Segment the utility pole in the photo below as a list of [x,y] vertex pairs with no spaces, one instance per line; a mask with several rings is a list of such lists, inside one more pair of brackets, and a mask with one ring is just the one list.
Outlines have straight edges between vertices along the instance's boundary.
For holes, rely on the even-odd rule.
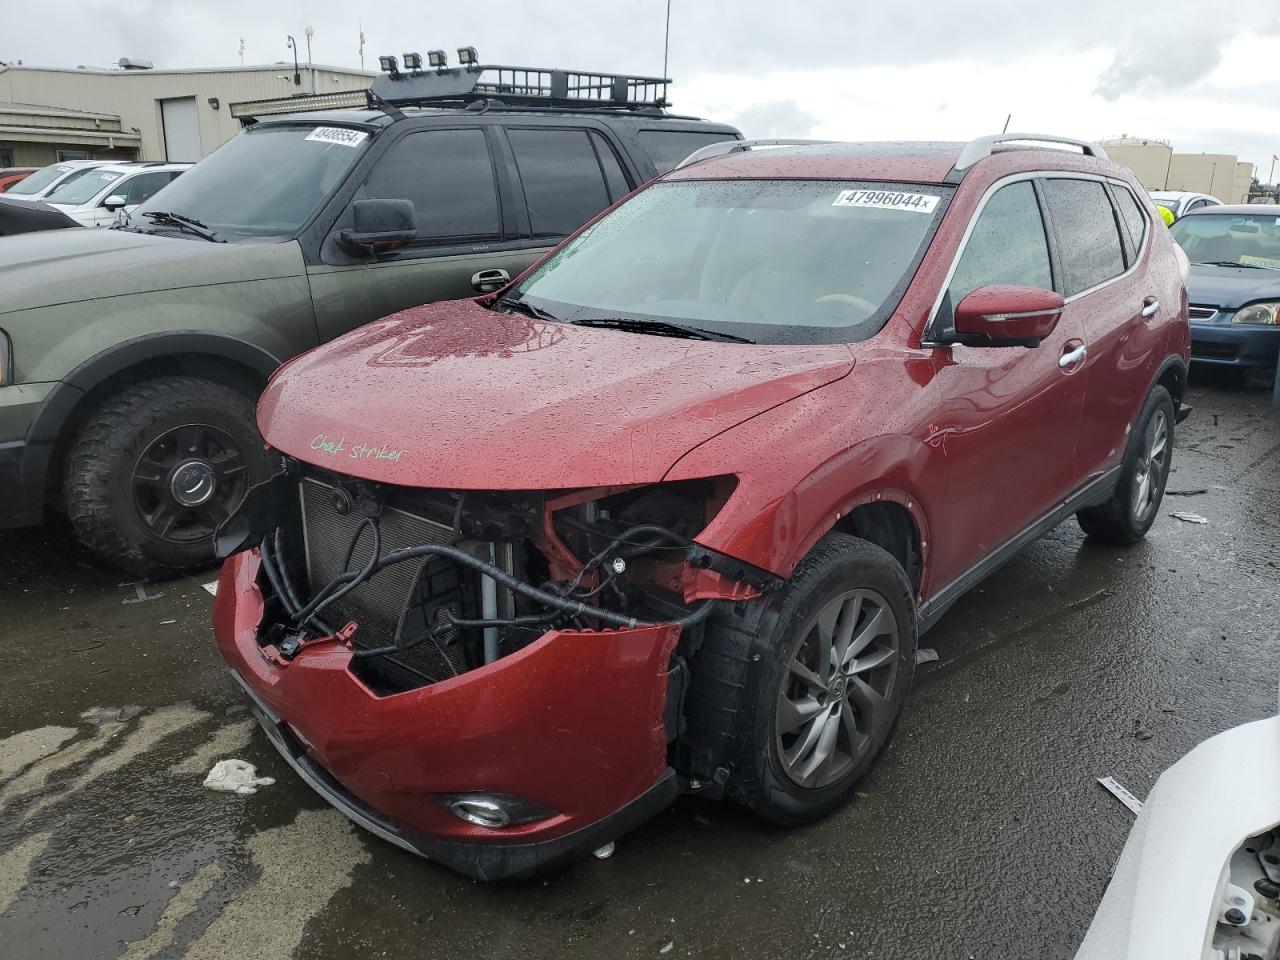
[[1002,130],[1002,134],[1007,133],[1011,120],[1011,112],[1007,116],[1004,126]]
[[309,71],[311,79],[312,93],[316,94],[318,91],[315,72],[312,63],[312,40],[314,33],[312,26],[308,24],[305,28],[304,33],[307,46],[307,59]]
[[364,69],[364,49],[366,44],[366,40],[361,21],[358,21],[359,41],[359,47],[360,67],[363,72]]
[[666,22],[664,40],[664,56],[662,76],[665,80],[668,76],[668,64],[670,24],[671,0],[667,0],[666,7]]
[[244,37],[242,36],[239,42],[239,55],[242,68],[245,64],[245,54],[246,46]]

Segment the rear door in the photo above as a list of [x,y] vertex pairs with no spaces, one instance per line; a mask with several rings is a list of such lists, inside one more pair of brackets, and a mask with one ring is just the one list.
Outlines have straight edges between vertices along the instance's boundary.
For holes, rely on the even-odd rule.
[[1076,174],[1048,177],[1042,182],[1048,211],[1061,254],[1067,302],[1063,316],[1083,326],[1087,349],[1084,367],[1086,390],[1079,451],[1083,475],[1094,476],[1118,464],[1123,455],[1129,427],[1138,412],[1155,371],[1160,335],[1156,319],[1161,310],[1178,310],[1178,306],[1152,285],[1152,274],[1146,269],[1151,247],[1149,223],[1126,186]]
[[[346,263],[308,265],[319,335],[322,342],[370,321],[405,308],[434,301],[476,296],[471,277],[484,271],[503,270],[514,275],[533,259],[525,240],[520,237],[509,186],[504,189],[494,156],[492,127],[446,126],[410,131],[388,146],[350,201],[371,198],[409,199],[414,203],[418,235],[414,242],[366,262],[335,247]],[[350,203],[329,232],[331,237],[352,225]]]
[[[948,579],[978,562],[1044,516],[1080,483],[1076,453],[1085,388],[1076,358],[1084,344],[1084,331],[1078,315],[1064,315],[1052,334],[1035,347],[973,347],[955,343],[935,376],[941,404],[929,443],[938,453],[930,459],[948,508],[938,516],[934,538],[935,563]],[[1012,284],[1054,289],[1060,287],[1035,180],[1024,176],[997,187],[983,202],[970,229],[934,321],[934,329],[949,329],[953,307],[980,285]]]

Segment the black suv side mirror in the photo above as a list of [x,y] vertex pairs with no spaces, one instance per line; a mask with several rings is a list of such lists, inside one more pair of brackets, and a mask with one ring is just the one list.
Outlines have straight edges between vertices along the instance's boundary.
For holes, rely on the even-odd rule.
[[373,198],[354,201],[352,206],[353,218],[353,229],[340,231],[337,237],[339,243],[358,252],[382,252],[396,248],[412,241],[417,237],[415,210],[413,202],[406,199]]

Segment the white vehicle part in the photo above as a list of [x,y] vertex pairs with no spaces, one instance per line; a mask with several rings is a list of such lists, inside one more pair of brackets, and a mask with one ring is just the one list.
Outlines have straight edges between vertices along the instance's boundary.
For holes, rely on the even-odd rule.
[[[1280,959],[1280,901],[1250,892],[1256,880],[1267,876],[1262,865],[1279,866],[1263,859],[1272,849],[1271,831],[1280,825],[1280,716],[1235,727],[1198,745],[1161,775],[1142,807],[1094,919],[1076,955],[1076,960],[1235,960],[1253,955],[1268,960]],[[1244,924],[1219,923],[1231,908],[1240,909]],[[1242,892],[1250,899],[1243,905],[1230,902]]]

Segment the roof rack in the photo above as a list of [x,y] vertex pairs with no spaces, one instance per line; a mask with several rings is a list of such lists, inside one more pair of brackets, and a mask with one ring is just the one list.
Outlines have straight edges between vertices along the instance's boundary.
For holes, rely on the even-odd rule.
[[1025,133],[1003,133],[984,136],[973,139],[963,148],[953,167],[953,174],[963,171],[1000,150],[1018,149],[1017,144],[1045,144],[1058,147],[1067,146],[1079,148],[1084,155],[1108,160],[1108,156],[1103,148],[1091,142],[1049,134]]
[[676,170],[701,161],[738,152],[743,152],[761,147],[818,145],[834,142],[826,140],[806,139],[743,139],[720,141],[709,144],[693,152],[676,165]]
[[506,104],[567,107],[574,109],[631,110],[660,110],[668,106],[667,91],[671,79],[562,69],[476,64],[462,67],[390,72],[375,77],[369,92],[370,105],[377,101],[397,106],[422,105],[460,105],[496,99]]

